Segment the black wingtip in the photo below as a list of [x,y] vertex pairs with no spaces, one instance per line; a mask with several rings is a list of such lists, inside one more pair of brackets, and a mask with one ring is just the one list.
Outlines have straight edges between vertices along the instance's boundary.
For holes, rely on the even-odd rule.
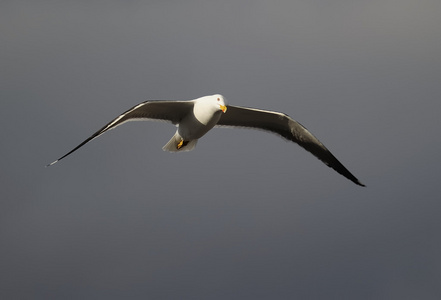
[[60,160],[55,160],[54,162],[50,163],[45,166],[46,168],[51,166],[58,162]]
[[358,185],[364,187],[366,187],[366,185],[365,185],[359,181],[357,179],[357,182],[354,182]]

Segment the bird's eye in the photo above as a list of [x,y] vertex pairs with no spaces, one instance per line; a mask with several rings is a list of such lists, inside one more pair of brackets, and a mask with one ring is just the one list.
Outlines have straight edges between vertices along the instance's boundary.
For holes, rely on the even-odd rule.
[[217,98],[217,101],[220,101],[220,98]]

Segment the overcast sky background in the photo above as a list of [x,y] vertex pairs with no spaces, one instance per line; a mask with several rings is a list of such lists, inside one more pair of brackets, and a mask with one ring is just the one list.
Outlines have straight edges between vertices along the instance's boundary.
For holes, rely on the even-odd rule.
[[[440,137],[441,83],[441,2],[437,0],[327,1],[315,0],[293,1],[1,1],[0,8],[1,106],[0,299],[422,299],[441,299]],[[358,187],[297,146],[268,133],[242,129],[215,129],[200,140],[194,152],[170,155],[161,149],[176,130],[171,124],[152,122],[130,122],[102,136],[51,168],[44,168],[128,108],[148,99],[185,100],[216,93],[222,93],[231,104],[282,111],[308,127],[367,188]]]

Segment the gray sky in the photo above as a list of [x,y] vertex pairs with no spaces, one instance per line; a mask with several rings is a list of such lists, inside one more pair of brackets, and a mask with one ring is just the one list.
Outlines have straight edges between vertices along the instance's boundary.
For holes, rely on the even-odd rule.
[[[0,294],[1,299],[354,299],[437,299],[441,298],[440,175],[441,142],[438,137],[441,87],[441,2],[437,0],[335,1],[225,1],[32,1],[3,1],[0,5],[1,121]],[[194,152],[179,154],[164,153],[161,149],[176,129],[165,123],[133,122],[111,131],[51,168],[43,166],[67,152],[109,121],[132,106],[149,99],[184,100],[221,92],[231,104],[285,112],[310,129],[367,188],[361,188],[333,171],[301,148],[270,134],[251,130],[215,129],[200,140]]]

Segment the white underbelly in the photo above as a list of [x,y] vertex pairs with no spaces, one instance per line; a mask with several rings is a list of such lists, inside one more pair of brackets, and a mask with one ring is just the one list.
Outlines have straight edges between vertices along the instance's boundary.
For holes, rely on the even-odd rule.
[[193,115],[188,116],[190,117],[185,118],[180,122],[178,130],[179,133],[182,138],[187,141],[198,139],[204,135],[216,125],[219,120],[221,116],[221,110],[219,113],[215,113],[212,118],[207,124],[203,124],[196,119]]

